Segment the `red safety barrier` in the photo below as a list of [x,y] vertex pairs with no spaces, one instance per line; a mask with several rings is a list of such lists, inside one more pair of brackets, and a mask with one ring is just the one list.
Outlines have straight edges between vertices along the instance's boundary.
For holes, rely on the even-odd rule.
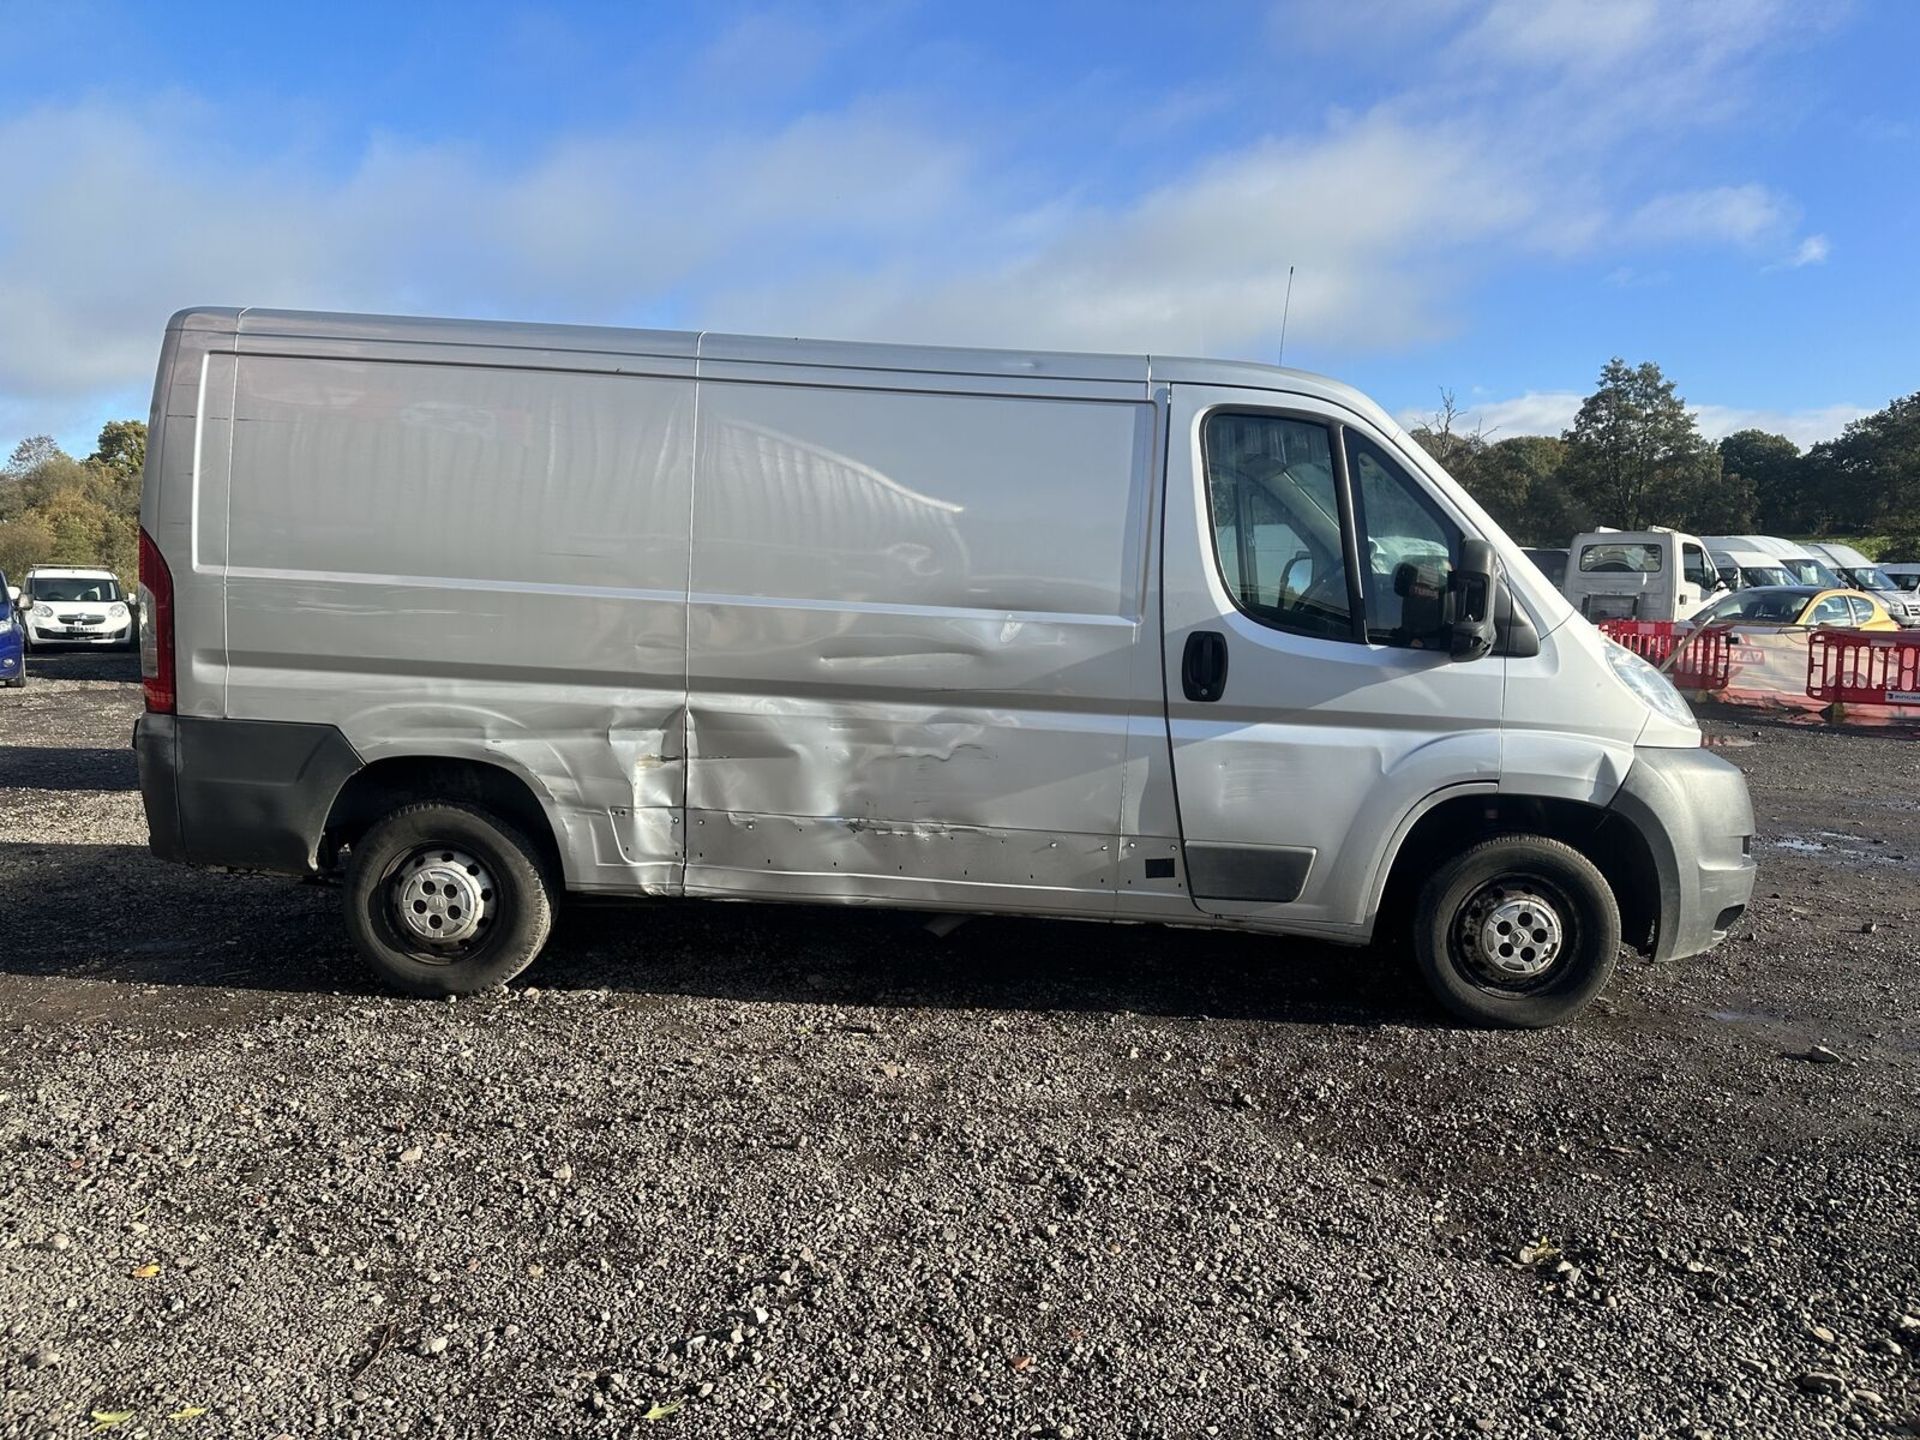
[[1728,687],[1730,671],[1729,626],[1713,625],[1694,630],[1681,638],[1670,671],[1670,677],[1678,688],[1692,691],[1720,690]]
[[1809,637],[1806,692],[1813,699],[1856,704],[1893,705],[1920,705],[1920,638],[1902,633],[1831,630],[1814,630]]
[[1617,643],[1656,665],[1663,663],[1675,648],[1674,622],[1621,619],[1605,619],[1595,623],[1599,630]]

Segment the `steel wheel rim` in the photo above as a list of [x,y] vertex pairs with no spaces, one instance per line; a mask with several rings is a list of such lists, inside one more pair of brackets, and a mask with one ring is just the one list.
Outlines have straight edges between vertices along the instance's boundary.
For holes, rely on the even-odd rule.
[[391,929],[416,957],[431,963],[452,963],[468,957],[487,943],[498,921],[499,887],[490,870],[470,849],[443,843],[417,846],[398,859],[383,878],[382,895]]
[[1535,873],[1502,875],[1477,887],[1456,910],[1448,929],[1448,956],[1457,971],[1479,988],[1503,994],[1527,994],[1547,987],[1566,969],[1579,937],[1577,913],[1563,888]]

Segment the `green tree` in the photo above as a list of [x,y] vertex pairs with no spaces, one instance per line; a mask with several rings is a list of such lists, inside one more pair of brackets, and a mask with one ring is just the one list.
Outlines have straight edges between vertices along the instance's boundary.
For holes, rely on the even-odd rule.
[[147,425],[139,420],[108,421],[100,431],[91,461],[118,474],[138,476],[144,464],[147,445]]
[[101,429],[94,453],[85,463],[98,479],[93,489],[115,513],[129,513],[137,516],[147,441],[147,428],[144,422],[133,420],[108,421]]
[[[1750,487],[1754,500],[1754,521],[1765,531],[1784,534],[1800,533],[1821,528],[1824,522],[1815,518],[1815,509],[1805,483],[1806,473],[1799,447],[1785,436],[1748,428],[1725,436],[1719,446],[1723,474],[1733,483]],[[1707,533],[1739,533],[1735,531],[1709,529]]]
[[1642,529],[1654,524],[1679,524],[1685,520],[1696,490],[1710,481],[1716,459],[1674,386],[1651,361],[1632,367],[1616,356],[1603,368],[1597,390],[1585,400],[1565,438],[1568,448],[1561,474],[1571,495],[1590,507],[1597,521],[1627,529]]
[[86,566],[103,563],[111,511],[98,500],[79,489],[63,489],[35,511],[53,533],[53,546],[47,562],[61,565]]
[[1426,422],[1414,427],[1410,433],[1417,443],[1457,481],[1472,490],[1475,466],[1486,447],[1480,429],[1466,430],[1452,390],[1441,389],[1441,407]]
[[1854,532],[1920,529],[1920,391],[1892,402],[1880,411],[1849,424],[1838,438],[1815,445],[1806,457],[1806,488],[1817,496],[1817,504],[1828,526]]
[[72,489],[86,494],[102,484],[99,473],[61,452],[55,452],[8,479],[0,489],[0,519],[10,519],[48,505],[56,494]]
[[1509,532],[1524,544],[1562,547],[1589,522],[1585,509],[1569,494],[1561,475],[1567,448],[1565,442],[1554,436],[1514,436],[1489,446],[1477,469],[1481,490],[1475,493]]
[[1741,472],[1726,470],[1721,453],[1716,447],[1709,447],[1702,459],[1694,484],[1688,492],[1678,527],[1696,534],[1745,533],[1754,523],[1757,507],[1756,491],[1752,479]]
[[6,574],[11,584],[20,585],[29,566],[46,562],[52,554],[55,538],[51,529],[38,514],[30,514],[18,519],[0,521],[0,571]]
[[65,453],[50,435],[37,435],[25,438],[15,447],[5,468],[8,474],[17,476],[25,473],[47,460],[57,457],[64,457]]
[[30,437],[17,446],[0,476],[0,565],[17,578],[30,564],[49,563],[108,567],[131,585],[136,575],[139,499],[147,430],[140,420],[111,421],[101,429],[96,450],[83,462],[69,456],[47,436]]

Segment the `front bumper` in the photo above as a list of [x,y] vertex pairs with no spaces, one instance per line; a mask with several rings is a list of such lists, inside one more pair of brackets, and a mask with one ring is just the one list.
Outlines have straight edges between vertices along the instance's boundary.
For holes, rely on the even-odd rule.
[[1659,916],[1652,958],[1660,962],[1704,952],[1722,939],[1746,908],[1754,887],[1757,869],[1751,853],[1755,825],[1744,776],[1738,768],[1706,750],[1641,747],[1611,807],[1638,831],[1651,853],[1659,887]]
[[49,630],[31,622],[26,627],[28,641],[33,647],[76,646],[97,648],[126,647],[132,642],[133,628],[130,621],[115,629],[104,627],[90,627],[76,632],[69,627],[54,626]]

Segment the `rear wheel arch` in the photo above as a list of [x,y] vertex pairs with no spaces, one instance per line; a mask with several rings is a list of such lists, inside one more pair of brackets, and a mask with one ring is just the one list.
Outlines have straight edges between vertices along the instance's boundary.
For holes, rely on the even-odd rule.
[[1421,813],[1401,839],[1391,859],[1374,919],[1376,939],[1402,939],[1409,933],[1420,886],[1441,864],[1481,841],[1503,834],[1534,834],[1567,844],[1591,861],[1608,883],[1620,912],[1622,941],[1642,952],[1651,952],[1657,935],[1661,906],[1661,879],[1652,849],[1638,827],[1616,809],[1560,798],[1478,791],[1442,798]]
[[334,797],[323,830],[322,858],[325,868],[334,868],[340,848],[350,846],[371,827],[403,806],[432,800],[470,805],[489,812],[509,823],[535,847],[554,884],[559,884],[563,873],[560,847],[546,805],[528,778],[509,767],[469,758],[438,755],[400,755],[377,758],[351,775]]

